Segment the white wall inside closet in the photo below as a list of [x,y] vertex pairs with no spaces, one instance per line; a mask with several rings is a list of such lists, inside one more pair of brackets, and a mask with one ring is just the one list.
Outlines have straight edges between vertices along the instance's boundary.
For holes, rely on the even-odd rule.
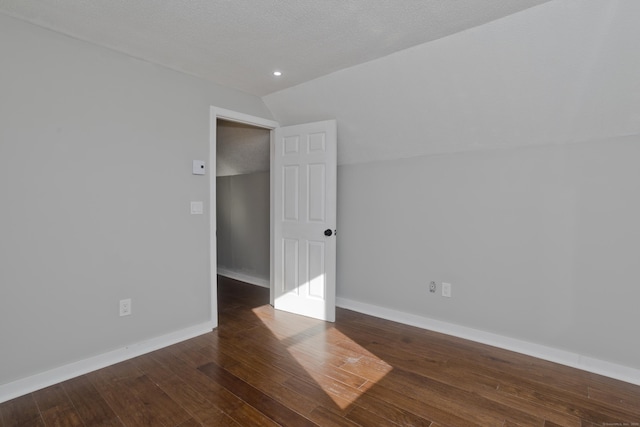
[[270,272],[269,232],[270,228],[270,158],[269,154],[270,134],[269,130],[233,122],[218,120],[217,129],[217,176],[216,180],[217,206],[217,260],[219,273],[268,287]]

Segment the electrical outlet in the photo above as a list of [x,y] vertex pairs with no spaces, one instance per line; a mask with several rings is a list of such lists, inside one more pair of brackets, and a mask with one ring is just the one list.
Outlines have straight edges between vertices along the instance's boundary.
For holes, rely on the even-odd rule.
[[442,282],[442,296],[445,297],[451,297],[451,291],[452,285],[449,283]]
[[126,316],[131,314],[132,312],[132,306],[131,299],[123,299],[125,300],[120,300],[119,307],[119,315],[122,316]]
[[436,285],[435,281],[431,281],[429,285],[429,290],[431,293],[435,293],[437,285]]

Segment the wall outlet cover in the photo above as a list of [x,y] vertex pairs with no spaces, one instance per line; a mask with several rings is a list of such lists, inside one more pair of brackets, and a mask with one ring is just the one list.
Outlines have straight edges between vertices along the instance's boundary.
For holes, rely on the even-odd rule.
[[120,300],[119,307],[119,315],[122,316],[126,316],[131,314],[132,310],[131,299],[122,299],[124,300]]

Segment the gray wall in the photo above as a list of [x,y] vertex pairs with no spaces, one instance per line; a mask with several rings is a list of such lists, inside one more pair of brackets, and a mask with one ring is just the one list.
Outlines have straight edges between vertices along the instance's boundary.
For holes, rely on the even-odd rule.
[[[640,245],[640,92],[638,88],[640,61],[635,41],[640,39],[640,2],[623,1],[591,2],[564,0],[547,3],[491,23],[339,72],[262,98],[282,125],[336,118],[338,123],[339,166],[337,295],[341,297],[502,335],[640,369],[640,347],[637,303],[640,299],[640,269],[636,268]],[[428,294],[429,280],[453,283],[452,299]]]
[[[339,167],[338,223],[340,231],[338,243],[338,296],[465,326],[639,368],[640,352],[638,341],[637,302],[640,298],[638,259],[640,252],[640,182],[640,136],[587,143],[422,157]],[[430,280],[453,283],[453,297],[449,299],[428,293]]]
[[[97,47],[0,15],[0,266],[0,385],[43,371],[210,320],[209,215],[190,216],[189,200],[209,201],[208,177],[191,175],[191,160],[209,158],[209,107],[213,105],[269,119],[271,115],[259,99]],[[133,315],[118,318],[118,300],[132,297]]]
[[268,282],[270,275],[270,250],[269,246],[270,218],[270,181],[269,172],[217,177],[217,257],[218,267],[236,273],[247,275]]

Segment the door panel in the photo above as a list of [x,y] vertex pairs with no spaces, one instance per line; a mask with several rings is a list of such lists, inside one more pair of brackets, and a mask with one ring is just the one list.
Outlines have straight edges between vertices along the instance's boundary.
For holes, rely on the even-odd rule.
[[283,196],[283,212],[284,214],[282,220],[287,221],[297,222],[299,218],[299,166],[295,165],[283,167],[283,188],[282,192]]
[[316,242],[308,242],[308,256],[309,274],[307,278],[309,285],[309,296],[312,298],[326,299],[325,267],[324,262],[325,246],[324,242],[314,241]]
[[[330,321],[335,321],[335,283],[336,239],[334,231],[336,227],[336,177],[337,155],[336,121],[327,121],[275,129],[275,153],[273,165],[274,187],[274,304],[276,309],[282,310]],[[332,230],[331,236],[324,235],[327,229]]]
[[309,203],[308,204],[308,222],[325,222],[325,213],[326,215],[325,202],[326,195],[325,189],[326,185],[325,168],[325,164],[312,164],[308,166],[308,177],[307,181],[308,185],[307,191]]
[[284,292],[291,292],[298,293],[299,264],[298,259],[299,248],[298,250],[299,242],[295,239],[283,239],[283,247],[284,255],[283,260],[284,262],[282,268],[284,272],[284,280],[282,290]]

